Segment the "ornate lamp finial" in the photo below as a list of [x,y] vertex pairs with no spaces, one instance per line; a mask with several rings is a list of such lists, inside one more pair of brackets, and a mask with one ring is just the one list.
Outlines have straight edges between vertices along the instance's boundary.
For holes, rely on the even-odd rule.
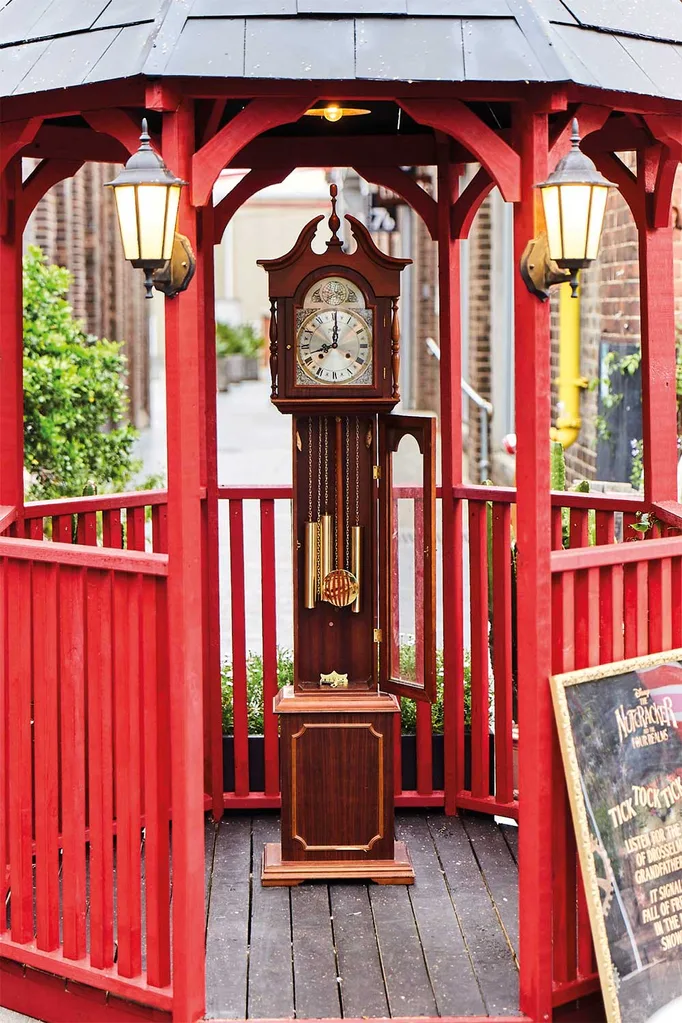
[[332,209],[329,218],[328,223],[331,233],[331,237],[327,243],[327,247],[337,247],[341,248],[343,244],[342,240],[338,236],[338,232],[341,226],[341,222],[337,214],[336,209],[338,189],[336,184],[330,184],[330,193]]

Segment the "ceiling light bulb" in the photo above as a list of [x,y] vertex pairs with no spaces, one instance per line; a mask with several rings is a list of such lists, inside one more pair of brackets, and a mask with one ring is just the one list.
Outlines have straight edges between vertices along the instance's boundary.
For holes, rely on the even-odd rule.
[[339,120],[343,117],[343,109],[337,105],[331,104],[324,108],[324,115],[325,119],[331,122],[335,122]]

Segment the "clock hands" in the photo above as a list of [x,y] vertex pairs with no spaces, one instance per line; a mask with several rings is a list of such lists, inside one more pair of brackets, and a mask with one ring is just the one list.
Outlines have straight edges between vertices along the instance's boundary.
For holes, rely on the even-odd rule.
[[338,313],[335,309],[334,314],[334,324],[332,332],[332,348],[338,348],[338,339],[339,335],[338,320]]

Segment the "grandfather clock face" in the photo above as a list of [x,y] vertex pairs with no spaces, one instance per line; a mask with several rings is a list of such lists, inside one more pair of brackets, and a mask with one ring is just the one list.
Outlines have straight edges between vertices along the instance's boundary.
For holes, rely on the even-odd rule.
[[305,295],[302,308],[297,309],[295,337],[296,359],[296,383],[300,385],[316,385],[322,387],[349,385],[355,386],[372,385],[374,348],[373,310],[366,307],[364,295],[356,283],[341,276],[329,276],[315,282]]

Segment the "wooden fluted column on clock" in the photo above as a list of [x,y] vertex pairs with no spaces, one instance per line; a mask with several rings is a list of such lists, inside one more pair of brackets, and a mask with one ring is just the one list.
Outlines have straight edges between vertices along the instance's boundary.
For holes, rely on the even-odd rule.
[[[168,478],[168,554],[169,681],[172,763],[173,875],[173,1019],[179,1023],[192,1023],[203,1016],[205,995],[204,943],[203,734],[202,699],[203,695],[204,621],[202,611],[202,521],[200,452],[202,448],[200,346],[204,341],[200,319],[199,289],[195,280],[186,291],[166,303],[166,366]],[[179,177],[191,181],[191,163],[194,146],[194,115],[192,102],[184,100],[176,110],[163,113],[163,158]],[[196,212],[190,204],[189,188],[184,188],[180,199],[179,231],[188,237],[195,252],[197,247]]]
[[[525,904],[521,915],[519,941],[521,1011],[537,1022],[550,1019],[552,1006],[552,752],[553,718],[549,680],[551,663],[550,485],[549,468],[550,397],[550,340],[549,303],[541,303],[526,288],[518,272],[514,276],[515,370],[518,571],[517,578],[518,690],[520,743],[519,756],[519,856],[520,890],[535,893]],[[521,157],[521,198],[514,210],[514,264],[516,268],[527,242],[541,231],[540,195],[534,185],[546,179],[548,166],[548,115],[518,105],[514,116],[515,138]]]

